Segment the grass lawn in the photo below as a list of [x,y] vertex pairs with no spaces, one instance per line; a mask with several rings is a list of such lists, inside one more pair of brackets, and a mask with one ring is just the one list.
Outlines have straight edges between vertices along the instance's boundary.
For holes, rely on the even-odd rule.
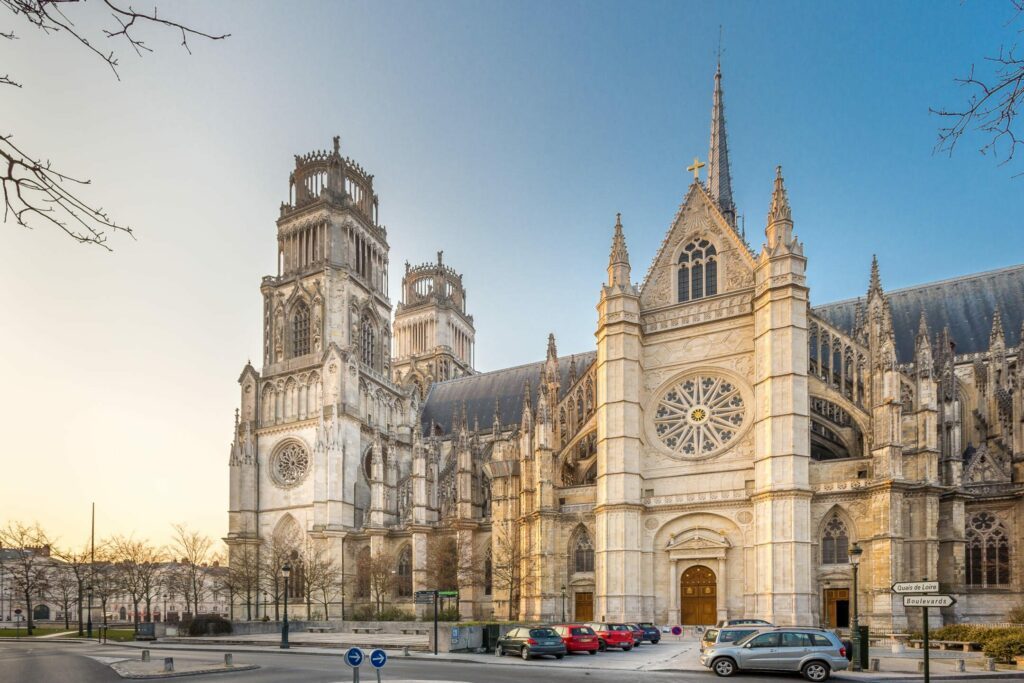
[[[134,640],[134,630],[130,628],[126,629],[121,629],[107,628],[106,635],[108,641],[122,642]],[[101,632],[94,624],[92,640],[97,640]],[[72,637],[78,637],[76,632]],[[81,636],[84,638],[87,636]]]
[[[0,629],[0,637],[8,637],[13,638],[18,636],[23,637],[27,637],[27,629],[23,625],[20,629],[6,628]],[[66,630],[62,628],[42,627],[35,627],[33,630],[33,637],[50,634],[63,632]]]

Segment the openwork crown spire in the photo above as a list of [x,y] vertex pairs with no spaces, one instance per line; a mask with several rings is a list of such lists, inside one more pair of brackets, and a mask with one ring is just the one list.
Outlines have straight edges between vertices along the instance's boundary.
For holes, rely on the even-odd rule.
[[629,264],[629,259],[623,231],[623,227],[621,223],[621,213],[617,213],[610,256],[610,265],[621,264]]
[[992,328],[990,336],[990,347],[998,345],[1005,345],[1005,336],[1003,327],[1001,311],[998,305],[994,311]]
[[769,224],[780,221],[787,221],[792,222],[792,215],[787,193],[784,184],[781,167],[781,165],[776,167],[776,174],[768,219]]
[[877,256],[873,254],[872,261],[870,279],[868,293],[869,297],[874,293],[882,293],[882,286],[881,284]]

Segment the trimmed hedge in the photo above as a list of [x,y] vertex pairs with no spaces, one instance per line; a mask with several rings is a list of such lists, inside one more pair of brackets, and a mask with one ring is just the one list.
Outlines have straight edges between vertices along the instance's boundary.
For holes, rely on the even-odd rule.
[[986,656],[995,658],[998,661],[1006,663],[1012,663],[1016,657],[1024,655],[1024,629],[1018,629],[1016,633],[1008,633],[988,639],[984,644],[983,651]]
[[[1015,656],[1024,656],[1024,627],[991,627],[968,624],[955,624],[929,630],[929,637],[931,641],[954,641],[976,643],[981,644],[984,654],[1004,663],[1012,663]],[[924,635],[920,632],[914,632],[910,636],[917,641]]]
[[228,634],[232,633],[232,625],[229,621],[218,615],[199,615],[192,620],[188,626],[188,632],[190,636],[199,636]]

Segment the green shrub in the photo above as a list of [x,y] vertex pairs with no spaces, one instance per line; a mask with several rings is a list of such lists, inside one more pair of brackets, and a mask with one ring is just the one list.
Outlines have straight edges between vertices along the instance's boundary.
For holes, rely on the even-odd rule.
[[1024,604],[1020,604],[1009,611],[1007,618],[1010,622],[1017,624],[1024,624]]
[[[454,622],[459,621],[460,617],[459,609],[454,608],[443,609],[438,611],[438,621],[449,622]],[[433,617],[432,610],[428,615],[431,621]]]
[[382,610],[377,619],[381,621],[415,621],[415,614],[395,607],[390,607]]
[[376,611],[372,605],[363,605],[354,609],[350,618],[351,619],[357,621],[376,621],[377,619]]
[[998,661],[1005,663],[1012,663],[1015,657],[1024,655],[1024,629],[1016,633],[1007,633],[987,640],[984,645],[983,651],[986,656],[995,658]]
[[188,632],[190,636],[199,636],[229,634],[232,632],[232,627],[229,621],[218,615],[199,615],[190,622],[188,628]]

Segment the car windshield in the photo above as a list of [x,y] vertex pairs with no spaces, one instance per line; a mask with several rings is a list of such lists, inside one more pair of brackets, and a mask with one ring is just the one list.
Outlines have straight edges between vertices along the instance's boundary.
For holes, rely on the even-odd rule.
[[743,645],[749,642],[752,638],[757,636],[757,632],[755,631],[748,635],[734,642],[738,645]]
[[729,643],[741,641],[750,635],[756,632],[756,630],[748,629],[728,629],[722,631],[719,642],[724,643]]
[[536,628],[530,630],[529,633],[530,637],[536,638],[553,637],[557,637],[557,635],[553,629],[547,628]]

